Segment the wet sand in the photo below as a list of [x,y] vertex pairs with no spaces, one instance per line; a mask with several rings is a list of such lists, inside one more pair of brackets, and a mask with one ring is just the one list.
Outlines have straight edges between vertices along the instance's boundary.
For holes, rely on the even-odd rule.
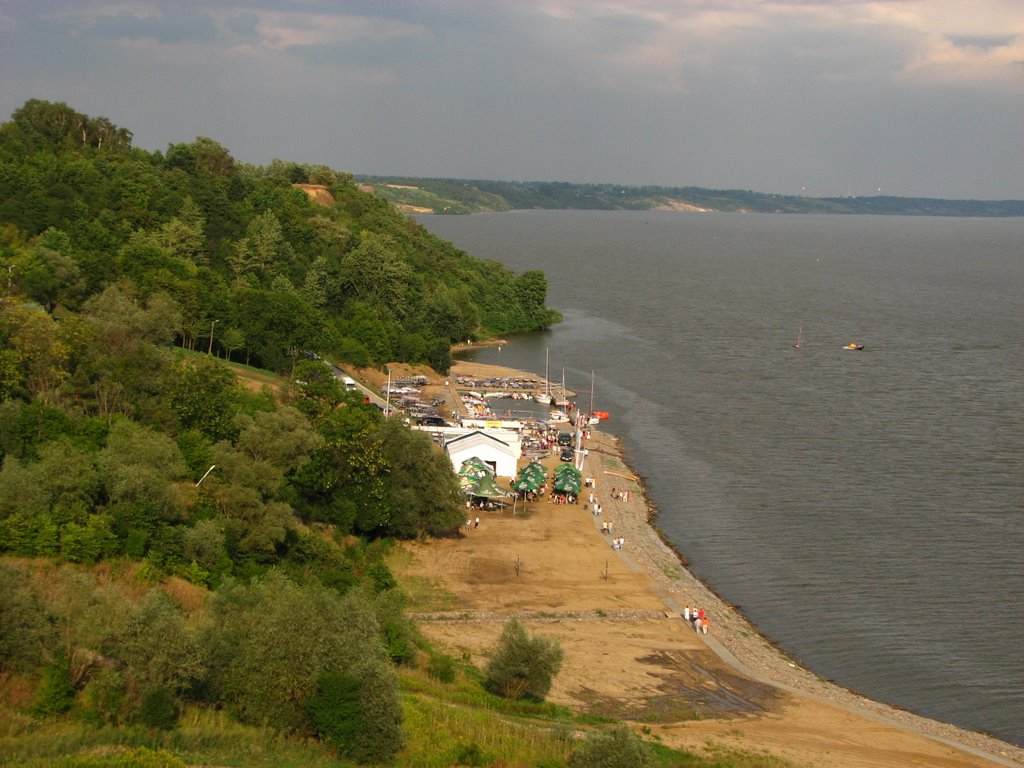
[[[646,726],[665,743],[699,751],[734,749],[776,755],[803,766],[1024,766],[1024,749],[873,701],[813,675],[771,644],[741,615],[691,574],[650,523],[654,514],[643,493],[642,481],[629,467],[616,437],[595,430],[585,446],[589,451],[582,474],[595,477],[601,518],[580,505],[556,505],[543,500],[516,510],[482,514],[481,529],[465,531],[461,538],[410,544],[405,575],[435,583],[454,596],[458,611],[420,615],[425,635],[457,655],[466,654],[482,667],[508,616],[517,616],[530,630],[559,639],[567,657],[549,698],[578,710],[625,719]],[[710,618],[710,634],[697,634],[679,618],[685,605],[704,607]],[[458,362],[450,375],[528,375],[500,367]],[[601,519],[613,522],[613,535],[626,538],[623,551],[612,550],[609,536],[601,534]],[[611,498],[612,488],[631,491],[629,501]]]

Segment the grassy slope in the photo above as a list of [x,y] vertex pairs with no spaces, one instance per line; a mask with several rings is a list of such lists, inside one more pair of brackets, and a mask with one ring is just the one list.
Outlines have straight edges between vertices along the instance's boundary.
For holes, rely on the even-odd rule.
[[[588,729],[607,724],[554,705],[507,701],[485,692],[481,686],[482,672],[458,660],[448,660],[455,675],[451,682],[440,682],[429,672],[437,653],[425,648],[414,666],[399,668],[399,681],[405,718],[405,746],[395,764],[417,768],[440,768],[453,765],[566,766],[575,739]],[[248,766],[252,768],[330,767],[347,766],[317,740],[294,737],[238,723],[226,713],[191,705],[184,713],[178,727],[165,733],[138,727],[100,727],[80,720],[75,709],[66,716],[42,719],[27,714],[39,679],[30,675],[12,675],[0,680],[0,764],[12,766],[44,766],[70,755],[115,756],[132,747],[167,751],[189,765]],[[395,547],[390,557],[392,568],[408,596],[410,611],[457,610],[454,596],[419,575],[401,547]],[[783,764],[750,755],[728,754],[712,761],[660,747],[656,750],[660,766],[777,768]],[[126,594],[140,596],[151,586],[144,572],[132,563],[105,563],[90,569],[105,580],[117,582]],[[174,577],[163,582],[163,589],[183,606],[193,623],[201,622],[206,591]],[[267,386],[280,395],[288,381],[269,372],[231,363],[242,384],[256,392]]]

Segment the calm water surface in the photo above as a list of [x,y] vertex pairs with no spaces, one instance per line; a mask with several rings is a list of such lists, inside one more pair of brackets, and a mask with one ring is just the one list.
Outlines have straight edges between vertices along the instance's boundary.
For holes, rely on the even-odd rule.
[[[872,697],[1024,745],[1024,385],[1024,220],[600,212],[530,212],[421,218],[422,224],[476,256],[501,261],[517,272],[538,267],[548,275],[550,304],[566,316],[551,332],[519,336],[503,349],[478,352],[475,359],[543,372],[546,347],[553,380],[566,368],[567,386],[589,394],[591,369],[596,372],[595,407],[613,414],[606,428],[621,435],[635,469],[646,475],[661,527],[688,559],[693,571],[810,669]],[[866,344],[860,353],[840,349],[851,340]],[[791,346],[803,325],[801,349]]]

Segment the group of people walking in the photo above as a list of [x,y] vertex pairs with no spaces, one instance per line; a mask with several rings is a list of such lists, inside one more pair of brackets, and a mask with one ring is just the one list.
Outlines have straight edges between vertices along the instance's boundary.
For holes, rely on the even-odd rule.
[[692,608],[687,605],[684,609],[682,616],[683,620],[692,626],[695,632],[699,633],[708,634],[709,622],[705,609]]

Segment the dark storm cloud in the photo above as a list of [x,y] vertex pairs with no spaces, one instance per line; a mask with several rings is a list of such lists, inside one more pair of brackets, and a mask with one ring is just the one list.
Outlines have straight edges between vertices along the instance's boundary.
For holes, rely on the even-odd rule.
[[171,3],[135,0],[10,0],[0,5],[0,117],[30,98],[64,100],[84,113],[105,115],[134,131],[136,145],[155,149],[202,134],[217,138],[241,160],[261,163],[279,157],[366,173],[705,186],[825,194],[885,192],[946,197],[1024,197],[1024,148],[1018,134],[1024,121],[1024,4],[1016,0],[863,0],[516,0],[412,0],[405,2],[338,0],[195,0]]

